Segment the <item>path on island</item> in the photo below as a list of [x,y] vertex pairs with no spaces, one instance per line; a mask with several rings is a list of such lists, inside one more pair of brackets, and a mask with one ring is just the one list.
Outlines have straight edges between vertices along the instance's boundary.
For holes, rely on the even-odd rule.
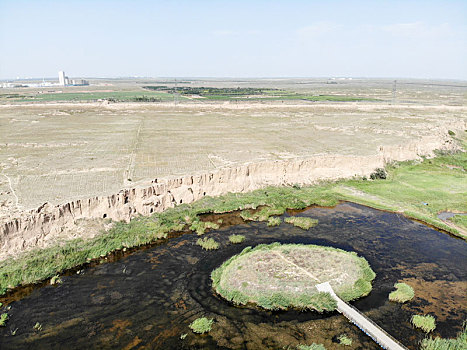
[[362,314],[356,309],[351,306],[338,297],[335,293],[329,282],[327,282],[316,285],[317,290],[321,292],[327,292],[337,301],[337,310],[347,318],[369,336],[384,349],[393,350],[407,350],[407,348],[402,345],[385,331],[368,318]]

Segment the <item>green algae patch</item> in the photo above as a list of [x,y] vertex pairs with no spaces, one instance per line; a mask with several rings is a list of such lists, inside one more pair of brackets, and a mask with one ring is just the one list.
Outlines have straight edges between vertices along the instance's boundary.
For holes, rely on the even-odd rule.
[[211,273],[214,290],[227,300],[237,305],[254,304],[264,309],[271,310],[282,310],[293,308],[303,310],[330,311],[336,309],[336,302],[328,293],[318,292],[315,286],[320,283],[329,282],[338,296],[347,301],[367,295],[372,289],[371,283],[375,275],[367,261],[353,252],[348,252],[335,248],[315,245],[285,244],[274,243],[267,245],[261,244],[254,248],[250,247],[245,248],[242,252],[232,257]]

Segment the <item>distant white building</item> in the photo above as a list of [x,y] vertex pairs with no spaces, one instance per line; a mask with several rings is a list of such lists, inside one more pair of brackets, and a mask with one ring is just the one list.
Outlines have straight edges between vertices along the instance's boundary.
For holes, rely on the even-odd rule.
[[63,71],[59,71],[58,76],[59,74],[59,85],[64,86],[66,85],[66,81],[69,79],[65,76],[65,72]]
[[87,80],[81,79],[68,79],[70,78],[66,76],[64,71],[59,71],[59,84],[60,86],[75,85],[89,85],[89,83]]

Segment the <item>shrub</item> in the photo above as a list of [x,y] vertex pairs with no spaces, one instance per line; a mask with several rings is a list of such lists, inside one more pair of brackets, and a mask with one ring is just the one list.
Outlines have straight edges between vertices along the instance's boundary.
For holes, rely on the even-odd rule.
[[230,235],[229,238],[230,243],[234,244],[238,244],[244,242],[245,238],[245,236],[244,235],[240,235],[232,234],[234,235]]
[[194,333],[197,333],[202,334],[211,331],[214,320],[213,319],[209,319],[205,317],[203,317],[195,320],[189,325],[189,329],[190,327]]
[[4,313],[0,315],[0,326],[6,326],[6,323],[8,319],[8,314],[6,313]]
[[455,136],[455,132],[451,131],[453,130],[448,130],[448,134],[451,136]]
[[203,249],[208,250],[215,250],[219,248],[219,243],[212,238],[206,238],[206,237],[202,239],[200,237],[197,241],[196,244],[202,247]]
[[351,346],[352,344],[352,339],[346,335],[344,334],[340,334],[342,335],[339,335],[337,339],[338,339],[339,344],[347,346]]
[[374,180],[379,179],[385,179],[387,178],[387,174],[385,170],[382,168],[378,168],[370,175],[370,179]]
[[411,323],[417,328],[421,328],[424,332],[428,333],[432,331],[436,328],[435,318],[433,316],[429,315],[424,316],[420,315],[413,315],[411,319]]
[[277,217],[272,217],[268,218],[267,226],[271,227],[280,225],[282,221],[281,218]]
[[393,286],[395,286],[396,290],[391,292],[389,295],[389,300],[395,302],[404,303],[414,298],[414,291],[412,287],[404,283],[397,283]]
[[286,217],[284,221],[288,223],[292,224],[297,227],[299,227],[305,230],[307,230],[312,227],[316,226],[318,224],[318,220],[305,217]]

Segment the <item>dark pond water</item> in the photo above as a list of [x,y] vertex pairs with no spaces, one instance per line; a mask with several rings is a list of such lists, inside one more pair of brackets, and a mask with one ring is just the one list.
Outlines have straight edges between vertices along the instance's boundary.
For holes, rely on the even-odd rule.
[[[20,300],[10,303],[8,327],[0,328],[0,349],[209,349],[222,348],[245,349],[282,349],[300,344],[323,343],[327,349],[343,348],[334,341],[343,332],[353,339],[353,345],[347,349],[378,349],[376,345],[338,313],[319,314],[314,312],[270,312],[247,308],[237,308],[214,295],[210,283],[210,272],[224,261],[247,246],[273,242],[322,244],[356,252],[367,259],[377,275],[372,293],[353,304],[406,346],[414,350],[425,334],[412,328],[409,322],[411,314],[433,314],[437,320],[437,328],[433,334],[445,337],[454,337],[461,328],[463,320],[467,318],[466,306],[467,276],[467,243],[399,215],[375,210],[354,204],[344,203],[334,208],[313,208],[295,214],[319,219],[319,225],[306,231],[284,223],[277,227],[270,228],[264,223],[229,225],[205,234],[221,242],[220,250],[206,252],[196,245],[197,235],[185,234],[171,239],[163,244],[135,252],[116,261],[85,269],[79,274],[63,277],[63,283],[57,286],[42,286]],[[417,297],[405,305],[388,302],[387,297],[394,283],[402,280],[413,286]],[[196,335],[189,330],[188,324],[202,315],[216,320],[210,335]],[[228,244],[228,236],[233,233],[246,235],[246,241],[239,245]],[[224,224],[242,222],[235,214],[223,215]],[[41,324],[41,330],[33,329],[36,323]]]

